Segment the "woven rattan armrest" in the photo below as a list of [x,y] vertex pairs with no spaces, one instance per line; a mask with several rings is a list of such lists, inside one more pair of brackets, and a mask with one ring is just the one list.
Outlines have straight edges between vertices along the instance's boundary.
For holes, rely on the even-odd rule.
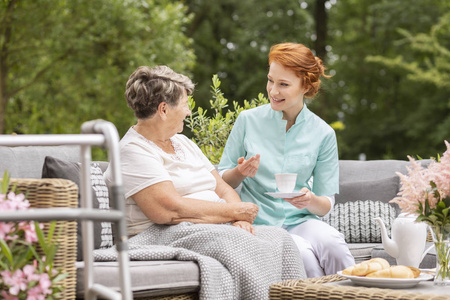
[[[64,208],[68,209],[77,207],[78,199],[78,187],[71,181],[63,179],[11,179],[10,186],[16,186],[16,192],[24,193],[32,209],[53,208]],[[54,268],[68,275],[60,283],[64,288],[61,294],[61,299],[74,299],[76,287],[76,270],[75,266],[77,242],[77,225],[76,221],[61,221],[56,221],[56,227],[58,231],[58,235],[54,239],[58,246],[58,250],[54,258]],[[44,226],[43,231],[47,236],[49,228],[47,222],[40,222]],[[0,215],[0,220],[4,219]],[[7,214],[12,215],[9,211]],[[55,220],[57,216],[55,212]],[[18,217],[18,221],[22,220]]]
[[322,276],[324,277],[311,278],[303,280],[286,280],[272,285],[269,292],[270,300],[278,300],[283,299],[287,300],[298,299],[321,299],[325,300],[332,299],[391,299],[431,299],[435,300],[442,299],[448,299],[448,296],[428,294],[421,294],[399,290],[375,288],[370,288],[355,286],[329,285],[325,284],[328,283],[345,280],[347,278],[337,275]]

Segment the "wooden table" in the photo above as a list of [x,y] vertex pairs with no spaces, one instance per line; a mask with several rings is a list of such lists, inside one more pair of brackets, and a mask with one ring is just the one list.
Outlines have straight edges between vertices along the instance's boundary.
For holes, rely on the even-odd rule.
[[450,299],[450,287],[435,287],[432,281],[426,282],[420,282],[416,287],[405,290],[401,289],[389,289],[358,286],[353,284],[350,280],[338,275],[327,276],[302,280],[287,280],[271,285],[269,294],[270,300],[315,299],[321,299],[325,300],[334,299],[338,300],[343,299],[428,299],[437,300]]

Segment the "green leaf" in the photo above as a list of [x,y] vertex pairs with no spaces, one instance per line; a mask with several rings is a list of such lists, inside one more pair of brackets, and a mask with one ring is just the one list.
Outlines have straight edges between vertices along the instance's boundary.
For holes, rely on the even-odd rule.
[[7,171],[5,171],[3,177],[2,183],[0,187],[1,188],[0,193],[1,194],[6,194],[8,191],[10,178]]
[[55,283],[60,281],[66,278],[68,275],[67,273],[63,274],[60,274],[55,277],[52,281]]
[[430,204],[429,205],[429,201],[428,197],[425,201],[425,215],[428,215],[426,216],[430,215],[431,211]]
[[13,259],[11,250],[7,244],[6,244],[5,240],[1,239],[0,240],[0,244],[2,251],[3,255],[5,255],[7,259],[10,263],[11,264],[13,263]]
[[42,230],[39,226],[39,224],[38,222],[34,222],[36,234],[38,238],[38,242],[43,251],[46,252],[47,246],[46,240],[44,234]]

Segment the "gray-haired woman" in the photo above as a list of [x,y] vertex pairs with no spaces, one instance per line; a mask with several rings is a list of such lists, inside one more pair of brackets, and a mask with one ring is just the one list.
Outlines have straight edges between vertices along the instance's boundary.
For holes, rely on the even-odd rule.
[[[149,67],[141,66],[130,76],[126,86],[125,97],[129,107],[133,109],[138,123],[131,127],[120,142],[122,171],[126,201],[126,213],[129,236],[134,236],[153,224],[177,224],[184,221],[195,223],[223,223],[232,222],[233,225],[254,233],[253,223],[259,208],[253,203],[243,203],[233,188],[224,182],[214,167],[195,144],[182,134],[184,119],[191,113],[188,107],[188,94],[193,93],[194,85],[188,77],[177,73],[166,66]],[[106,183],[110,183],[111,174],[108,169],[105,173]]]

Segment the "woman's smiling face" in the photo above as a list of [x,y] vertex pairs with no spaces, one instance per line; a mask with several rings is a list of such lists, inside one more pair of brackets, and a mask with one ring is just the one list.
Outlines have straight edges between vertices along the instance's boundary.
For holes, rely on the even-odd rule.
[[282,111],[287,119],[294,117],[296,117],[303,107],[303,97],[306,91],[304,89],[302,83],[302,79],[296,75],[293,71],[276,62],[272,62],[269,69],[267,87],[266,87],[271,106],[272,109],[276,111]]

